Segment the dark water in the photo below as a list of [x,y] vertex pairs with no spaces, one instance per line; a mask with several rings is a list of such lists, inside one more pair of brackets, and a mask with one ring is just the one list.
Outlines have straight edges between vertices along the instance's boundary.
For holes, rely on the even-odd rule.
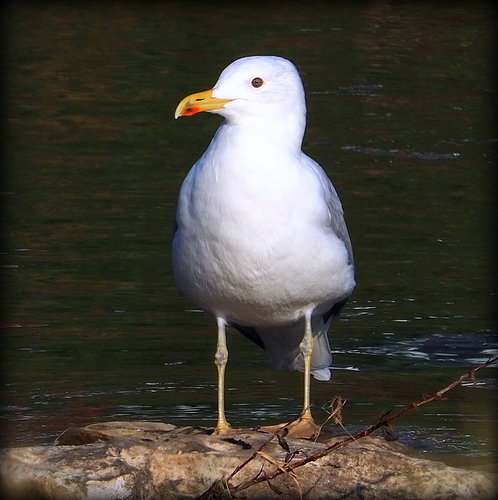
[[[179,3],[155,4],[144,4],[15,6],[6,11],[5,180],[2,196],[5,209],[3,356],[3,441],[7,444],[49,443],[68,426],[120,419],[158,420],[182,425],[215,424],[215,323],[182,297],[173,282],[170,263],[170,241],[176,195],[186,172],[206,147],[219,123],[219,117],[205,115],[174,121],[173,112],[181,97],[211,87],[226,64],[244,55],[273,54],[290,58],[298,67],[305,83],[309,113],[304,149],[327,169],[342,199],[354,247],[358,286],[341,319],[330,334],[336,369],[330,383],[312,383],[315,419],[323,422],[328,415],[322,407],[337,394],[348,400],[344,412],[344,427],[351,432],[377,420],[386,409],[400,407],[446,386],[471,366],[486,361],[498,348],[493,332],[492,256],[494,251],[491,199],[496,139],[492,125],[494,102],[492,59],[494,17],[488,4],[441,6],[423,3],[400,6],[377,2],[348,6],[278,3],[221,8],[203,4],[192,10]],[[496,417],[495,368],[479,371],[477,384],[462,383],[443,399],[416,410],[395,423],[400,440],[432,457],[467,466],[494,461]],[[233,331],[229,335],[230,359],[227,374],[227,415],[233,425],[250,426],[286,421],[301,410],[301,374],[273,371],[260,350]]]

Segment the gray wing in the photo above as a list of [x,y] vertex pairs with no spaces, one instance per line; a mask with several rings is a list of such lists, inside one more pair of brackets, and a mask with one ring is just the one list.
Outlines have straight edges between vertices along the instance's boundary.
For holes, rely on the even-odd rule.
[[328,186],[328,195],[327,203],[330,215],[330,226],[341,241],[345,244],[349,258],[349,263],[352,264],[354,263],[352,247],[343,212],[342,206],[333,184],[331,182],[327,176]]
[[330,218],[330,226],[339,239],[343,242],[347,250],[349,258],[349,263],[353,265],[353,256],[352,247],[344,216],[342,205],[334,186],[329,178],[321,166],[308,156],[305,155],[308,165],[318,178],[322,186],[323,187]]

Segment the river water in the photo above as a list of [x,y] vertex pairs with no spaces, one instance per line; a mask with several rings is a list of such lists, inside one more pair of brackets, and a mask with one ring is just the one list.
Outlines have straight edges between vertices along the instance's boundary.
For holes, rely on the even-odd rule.
[[[271,54],[290,58],[299,68],[307,91],[308,125],[303,147],[331,175],[343,203],[355,253],[357,287],[343,315],[330,332],[335,367],[331,382],[312,382],[315,417],[319,423],[327,419],[326,404],[337,394],[346,400],[343,426],[350,433],[376,421],[386,410],[400,408],[451,383],[472,366],[486,361],[498,350],[493,318],[492,259],[494,251],[491,198],[496,139],[492,125],[494,94],[491,65],[494,18],[489,4],[371,3],[346,5],[274,3],[220,8],[206,2],[187,9],[182,3],[49,4],[19,4],[6,10],[5,147],[3,288],[3,443],[12,445],[49,443],[68,426],[115,420],[146,420],[212,426],[216,421],[215,322],[180,295],[171,275],[170,246],[176,197],[184,176],[208,144],[221,119],[207,114],[174,121],[173,110],[185,95],[212,87],[223,67],[242,55]],[[488,367],[478,373],[477,384],[463,382],[443,399],[411,412],[394,424],[400,441],[428,456],[464,466],[492,463],[496,448],[496,372]],[[236,427],[285,422],[300,412],[302,374],[271,370],[263,352],[236,332],[228,333],[227,418]]]

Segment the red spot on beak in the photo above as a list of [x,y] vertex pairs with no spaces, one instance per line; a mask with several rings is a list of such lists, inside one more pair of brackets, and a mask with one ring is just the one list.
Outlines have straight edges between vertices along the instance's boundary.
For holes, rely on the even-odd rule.
[[201,111],[200,108],[194,106],[190,106],[186,108],[181,112],[181,116],[191,116]]

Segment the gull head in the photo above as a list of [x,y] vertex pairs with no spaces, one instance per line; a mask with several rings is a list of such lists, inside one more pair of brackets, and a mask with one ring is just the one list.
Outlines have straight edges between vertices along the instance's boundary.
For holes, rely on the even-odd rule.
[[189,95],[180,102],[175,112],[175,118],[182,116],[190,116],[204,111],[221,115],[230,123],[237,124],[242,117],[246,122],[250,117],[260,120],[274,120],[285,121],[297,116],[300,121],[304,121],[306,112],[304,89],[298,72],[294,64],[283,58],[275,56],[252,56],[239,59],[230,64],[221,74],[215,86],[210,90]]

